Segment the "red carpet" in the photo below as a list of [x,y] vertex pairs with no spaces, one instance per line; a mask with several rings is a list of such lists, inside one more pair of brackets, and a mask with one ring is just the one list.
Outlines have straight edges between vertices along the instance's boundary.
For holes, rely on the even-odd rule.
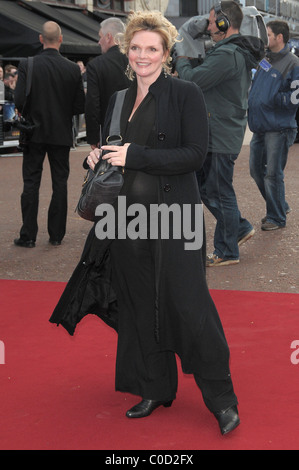
[[179,389],[177,399],[169,409],[160,408],[148,418],[129,421],[125,416],[126,410],[136,403],[136,397],[114,392],[114,367],[116,343],[116,334],[99,320],[90,315],[80,323],[74,337],[70,337],[63,328],[49,323],[48,319],[64,287],[63,283],[0,280],[1,321],[0,326],[0,450],[75,449],[134,450],[190,450],[201,449],[282,450],[299,448],[298,424],[299,420],[299,365],[291,362],[292,342],[299,339],[299,294],[282,294],[227,291],[211,291],[217,305],[231,350],[231,368],[239,405],[241,424],[232,434],[222,437],[215,419],[206,409],[192,377],[179,374]]

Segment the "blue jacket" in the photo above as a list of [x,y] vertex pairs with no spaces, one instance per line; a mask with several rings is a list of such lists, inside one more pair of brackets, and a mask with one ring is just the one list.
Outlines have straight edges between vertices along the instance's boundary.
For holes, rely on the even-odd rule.
[[249,95],[248,106],[248,122],[250,130],[255,133],[261,133],[277,131],[284,129],[297,128],[297,123],[295,117],[299,102],[297,89],[299,82],[295,83],[299,78],[299,58],[290,52],[287,45],[283,50],[277,53],[269,52],[267,55],[267,63],[264,58],[260,63],[254,78]]

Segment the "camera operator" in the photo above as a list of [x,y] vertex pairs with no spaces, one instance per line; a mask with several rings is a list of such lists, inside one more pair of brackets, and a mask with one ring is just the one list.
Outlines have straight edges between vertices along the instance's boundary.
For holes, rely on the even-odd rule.
[[247,123],[247,106],[248,92],[251,82],[251,70],[256,67],[258,62],[264,56],[264,44],[259,38],[248,36],[242,36],[239,32],[243,17],[242,9],[235,1],[224,1],[210,10],[208,30],[215,44],[207,53],[203,63],[193,68],[189,59],[178,54],[176,61],[176,70],[180,78],[195,82],[203,92],[207,107],[210,131],[208,154],[202,170],[197,174],[202,201],[214,216],[217,221],[214,239],[214,253],[207,257],[206,264],[209,267],[239,263],[239,246],[254,235],[254,230],[250,222],[240,216],[237,201],[233,186],[233,175],[234,165],[242,145]]

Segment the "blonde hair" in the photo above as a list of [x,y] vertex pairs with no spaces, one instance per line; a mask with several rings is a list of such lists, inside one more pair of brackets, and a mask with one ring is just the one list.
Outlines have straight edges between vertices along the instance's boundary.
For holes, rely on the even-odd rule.
[[[135,33],[142,31],[150,31],[158,33],[161,36],[164,52],[168,51],[168,56],[163,66],[165,72],[171,74],[171,60],[170,52],[172,48],[177,41],[178,32],[175,26],[163,16],[161,12],[157,11],[137,11],[130,13],[127,20],[125,32],[122,34],[117,35],[117,41],[121,52],[128,56],[131,41]],[[131,80],[133,77],[133,72],[131,69],[128,75]]]

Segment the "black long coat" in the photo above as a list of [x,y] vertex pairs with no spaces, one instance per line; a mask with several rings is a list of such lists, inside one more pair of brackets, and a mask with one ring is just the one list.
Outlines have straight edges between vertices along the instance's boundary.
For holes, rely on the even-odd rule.
[[[200,197],[195,172],[201,168],[206,155],[208,140],[208,127],[205,103],[199,87],[192,83],[161,74],[157,81],[150,87],[150,92],[154,95],[156,102],[156,148],[152,149],[131,143],[127,153],[126,168],[143,171],[159,176],[159,202],[169,205],[174,203],[191,205],[200,204]],[[205,236],[203,248],[196,250],[185,250],[186,239],[160,240],[158,270],[156,275],[157,297],[157,338],[163,348],[176,352],[181,358],[183,370],[190,373],[196,372],[196,362],[198,358],[193,357],[194,345],[198,340],[206,317],[215,307],[208,290],[205,275]],[[109,241],[102,242],[94,237],[94,226],[89,235],[81,258],[50,320],[51,322],[63,325],[70,334],[74,333],[77,323],[88,313],[96,314],[117,330],[117,302],[110,285]],[[127,95],[136,93],[136,84],[133,84]],[[108,109],[106,124],[107,129],[110,113]]]
[[105,116],[110,98],[116,91],[128,88],[130,82],[125,73],[128,62],[126,55],[121,53],[118,46],[114,45],[105,53],[98,56],[87,63],[86,71],[87,77],[87,89],[85,110],[85,114],[87,141],[90,144],[96,144],[99,142],[100,130],[104,123]]
[[[73,116],[79,114],[84,113],[85,105],[85,97],[81,74],[78,65],[64,57],[55,48],[46,48],[38,55],[34,57],[33,65],[32,82],[28,111],[36,126],[34,133],[31,139],[32,142],[47,144],[67,146],[72,146],[73,142],[72,123]],[[15,93],[15,105],[21,111],[25,101],[25,97],[27,73],[27,59],[21,59],[18,69],[18,78]]]

